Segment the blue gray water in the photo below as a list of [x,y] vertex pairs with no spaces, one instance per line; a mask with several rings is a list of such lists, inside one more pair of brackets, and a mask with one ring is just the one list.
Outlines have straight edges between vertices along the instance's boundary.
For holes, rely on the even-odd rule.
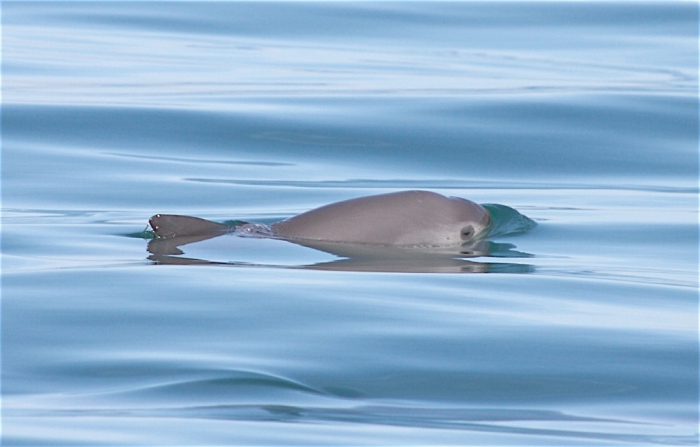
[[[62,3],[2,2],[2,445],[656,445],[698,445],[698,5],[691,3],[222,3]],[[225,236],[180,247],[182,254],[154,260],[143,229],[154,213],[190,214],[218,221],[241,220],[270,223],[336,200],[407,189],[422,189],[515,208],[539,224],[527,233],[493,235],[486,251],[441,262],[407,254],[389,268],[381,258],[347,258],[281,241]]]

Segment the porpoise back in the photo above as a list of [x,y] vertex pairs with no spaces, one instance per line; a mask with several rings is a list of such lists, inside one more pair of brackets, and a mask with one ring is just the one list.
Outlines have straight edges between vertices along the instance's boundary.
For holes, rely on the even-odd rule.
[[490,218],[488,211],[478,204],[461,198],[449,197],[426,191],[404,191],[357,198],[331,204],[309,211],[270,226],[277,236],[288,239],[313,240],[347,243],[410,246],[438,246],[459,244],[477,238],[488,227]]

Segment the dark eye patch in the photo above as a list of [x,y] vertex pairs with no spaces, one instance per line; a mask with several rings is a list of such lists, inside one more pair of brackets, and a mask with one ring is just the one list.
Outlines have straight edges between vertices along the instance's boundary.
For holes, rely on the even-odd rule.
[[461,231],[461,236],[462,240],[466,240],[471,239],[474,235],[474,228],[470,225],[466,225],[468,226],[463,227]]

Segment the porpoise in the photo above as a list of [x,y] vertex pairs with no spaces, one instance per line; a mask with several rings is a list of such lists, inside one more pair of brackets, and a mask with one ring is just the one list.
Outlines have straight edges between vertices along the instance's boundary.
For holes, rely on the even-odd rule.
[[306,241],[320,241],[338,243],[412,247],[422,247],[456,245],[477,240],[485,234],[490,222],[489,212],[479,204],[457,197],[447,197],[433,192],[416,190],[375,195],[351,199],[323,206],[270,225],[243,223],[235,228],[195,217],[159,214],[152,217],[149,222],[155,234],[160,238],[183,238],[202,239],[229,231],[301,242]]

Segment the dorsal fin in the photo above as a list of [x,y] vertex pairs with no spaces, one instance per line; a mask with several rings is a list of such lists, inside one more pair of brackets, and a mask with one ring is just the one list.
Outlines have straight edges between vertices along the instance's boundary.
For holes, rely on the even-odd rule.
[[149,223],[155,234],[160,238],[167,238],[214,234],[229,231],[231,227],[207,220],[194,217],[178,215],[156,214],[149,219]]

